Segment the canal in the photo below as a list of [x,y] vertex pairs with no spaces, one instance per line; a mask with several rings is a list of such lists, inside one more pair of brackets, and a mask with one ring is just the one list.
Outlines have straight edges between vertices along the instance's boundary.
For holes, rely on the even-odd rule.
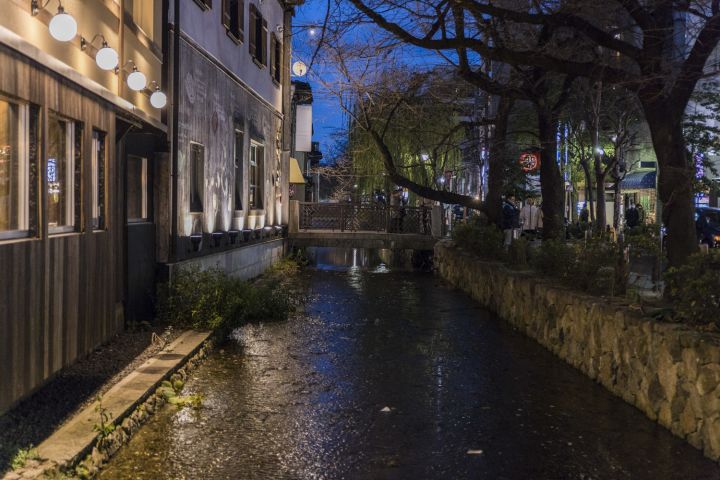
[[199,393],[205,397],[201,409],[164,407],[111,461],[100,477],[104,479],[660,479],[719,479],[719,466],[556,357],[432,275],[394,270],[365,252],[320,252],[316,256],[318,265],[300,274],[310,299],[303,314],[284,322],[246,326],[236,332],[233,340],[214,352],[190,377],[183,393]]

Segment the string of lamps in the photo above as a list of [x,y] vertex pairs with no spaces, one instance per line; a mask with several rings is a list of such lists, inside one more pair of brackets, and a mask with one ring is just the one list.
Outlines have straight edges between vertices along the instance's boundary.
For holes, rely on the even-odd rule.
[[[118,52],[110,46],[102,34],[96,34],[89,42],[84,36],[80,36],[80,49],[85,51],[98,40],[102,40],[100,46],[95,53],[95,62],[99,69],[106,71],[113,71],[118,75],[122,72],[126,73],[126,81],[128,88],[134,91],[143,92],[148,84],[146,75],[140,71],[134,61],[128,60],[123,66],[119,65],[120,60]],[[57,0],[58,4],[57,11],[48,24],[49,33],[56,40],[60,42],[72,42],[78,34],[78,27],[77,22],[71,14],[65,11],[61,0]],[[151,84],[155,88],[151,89],[150,102],[153,107],[159,109],[164,108],[167,103],[167,95],[161,91],[158,82],[153,80]],[[37,16],[41,10],[45,9],[52,0],[31,0],[31,16]],[[132,70],[126,70],[131,64]]]

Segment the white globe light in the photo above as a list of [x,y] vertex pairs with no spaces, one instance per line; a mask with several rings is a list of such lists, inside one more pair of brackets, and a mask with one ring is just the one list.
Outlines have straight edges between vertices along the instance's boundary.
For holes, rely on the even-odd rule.
[[150,98],[150,102],[153,107],[159,109],[165,107],[167,102],[167,98],[165,94],[158,90],[153,92]]
[[58,9],[58,13],[52,18],[49,24],[49,30],[52,37],[59,41],[65,42],[73,40],[77,33],[77,23],[73,17],[69,14],[65,13],[62,7]]
[[112,70],[117,67],[119,62],[119,58],[118,54],[114,49],[107,46],[107,43],[103,43],[102,49],[101,47],[96,54],[96,65],[103,70]]
[[128,87],[135,91],[139,91],[143,90],[146,86],[147,82],[146,76],[141,72],[134,68],[134,71],[129,74],[127,78],[127,83]]

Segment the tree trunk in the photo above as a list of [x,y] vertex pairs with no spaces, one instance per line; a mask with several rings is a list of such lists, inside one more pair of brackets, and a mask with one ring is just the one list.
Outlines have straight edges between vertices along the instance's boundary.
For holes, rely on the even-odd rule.
[[590,169],[587,161],[582,161],[581,164],[585,178],[585,208],[587,208],[589,213],[589,220],[594,222],[594,207],[592,183],[592,179]]
[[[596,164],[596,205],[595,226],[595,230],[600,236],[604,232],[607,221],[606,211],[605,192],[606,192],[605,179],[606,175],[602,171],[598,171],[598,168]],[[599,169],[603,169],[601,165]],[[595,161],[599,163],[599,160]]]
[[694,218],[693,180],[695,172],[687,151],[682,129],[681,116],[669,114],[667,112],[677,110],[667,105],[649,105],[645,101],[643,105],[650,130],[654,149],[658,162],[658,195],[662,205],[662,220],[667,232],[667,253],[670,266],[682,266],[690,255],[698,250]]
[[507,136],[507,131],[509,116],[513,104],[513,100],[507,97],[500,97],[495,118],[493,133],[490,142],[489,149],[488,172],[488,187],[487,196],[485,200],[484,210],[490,222],[500,226],[502,215],[502,200],[505,178],[505,151]]
[[614,194],[614,200],[613,223],[613,227],[618,235],[620,231],[620,219],[621,199],[621,195],[620,184],[621,180],[619,174],[614,177],[615,182],[613,190]]
[[564,238],[563,206],[564,184],[557,161],[557,152],[555,123],[552,115],[538,108],[538,131],[541,147],[540,181],[541,185],[543,222],[543,237],[547,239]]

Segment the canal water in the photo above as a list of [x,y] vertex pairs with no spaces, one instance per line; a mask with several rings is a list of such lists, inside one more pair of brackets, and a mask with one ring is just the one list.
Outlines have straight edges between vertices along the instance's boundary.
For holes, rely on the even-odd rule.
[[434,276],[389,268],[375,252],[318,250],[312,255],[318,264],[300,275],[309,297],[305,313],[282,323],[249,325],[237,331],[233,340],[211,355],[189,378],[184,392],[204,395],[202,409],[165,407],[111,460],[101,479],[590,479],[720,479],[719,466],[560,360]]

